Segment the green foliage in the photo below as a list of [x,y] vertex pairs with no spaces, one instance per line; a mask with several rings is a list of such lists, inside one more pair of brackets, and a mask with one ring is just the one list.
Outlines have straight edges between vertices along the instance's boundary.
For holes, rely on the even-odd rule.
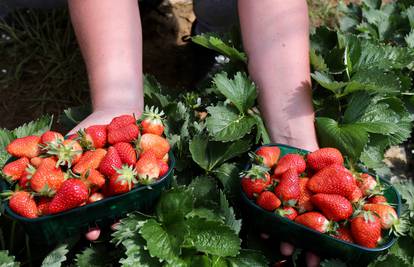
[[59,267],[63,265],[61,264],[67,260],[66,254],[69,252],[67,244],[63,244],[59,245],[51,252],[45,257],[42,263],[42,267]]
[[20,265],[21,264],[15,261],[15,257],[11,255],[9,255],[8,251],[2,250],[0,250],[0,267],[19,267]]
[[320,264],[321,267],[347,267],[347,266],[343,261],[336,259],[329,259],[322,261]]

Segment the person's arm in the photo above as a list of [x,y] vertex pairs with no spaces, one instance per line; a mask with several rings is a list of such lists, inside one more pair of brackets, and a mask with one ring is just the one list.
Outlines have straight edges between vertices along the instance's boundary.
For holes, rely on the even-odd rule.
[[93,109],[93,113],[72,131],[94,124],[104,124],[109,123],[112,117],[128,113],[140,114],[143,110],[142,41],[139,9],[137,0],[124,0],[120,1],[106,0],[70,0],[68,3],[73,26],[86,64],[90,86]]
[[238,5],[243,44],[248,56],[248,66],[250,75],[258,87],[260,108],[273,142],[288,144],[313,151],[318,148],[314,125],[314,114],[311,97],[309,58],[309,29],[307,5],[306,0],[294,0],[290,1],[280,0],[262,0],[258,1],[244,0],[239,0]]

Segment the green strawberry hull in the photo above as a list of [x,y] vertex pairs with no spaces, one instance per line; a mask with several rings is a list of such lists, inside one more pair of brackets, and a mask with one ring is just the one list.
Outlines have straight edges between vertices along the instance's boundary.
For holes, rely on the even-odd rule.
[[[392,245],[396,242],[397,238],[385,232],[383,234],[383,242],[376,248],[368,248],[354,244],[338,239],[326,234],[321,233],[283,217],[273,212],[266,211],[257,205],[245,195],[240,186],[241,192],[241,201],[243,206],[242,210],[243,220],[247,222],[253,229],[260,229],[263,233],[267,233],[276,237],[281,240],[289,242],[300,248],[312,251],[325,257],[339,258],[349,263],[353,266],[365,265],[387,251]],[[388,188],[384,191],[384,195],[389,203],[393,204],[399,216],[401,211],[401,200],[400,196],[396,190],[387,180],[380,178],[380,182]],[[265,145],[268,146],[278,146],[281,150],[281,156],[290,153],[296,153],[307,154],[307,151],[285,145],[277,144]]]
[[[8,201],[3,204],[6,215],[22,224],[23,227],[33,242],[46,245],[52,245],[61,242],[67,238],[75,236],[80,233],[85,233],[89,228],[98,226],[102,228],[107,227],[114,223],[128,213],[135,211],[139,211],[143,212],[151,210],[158,200],[163,190],[170,187],[174,172],[175,160],[173,153],[169,151],[169,171],[157,182],[147,186],[141,185],[124,194],[108,197],[96,202],[79,207],[57,214],[44,216],[34,219],[30,219],[20,216],[11,210],[8,204]],[[8,185],[2,179],[0,184],[2,191],[9,189]]]

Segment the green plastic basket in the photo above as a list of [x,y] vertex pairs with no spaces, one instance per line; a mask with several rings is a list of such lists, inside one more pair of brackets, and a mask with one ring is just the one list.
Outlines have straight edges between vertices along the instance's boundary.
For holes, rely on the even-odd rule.
[[[159,198],[163,190],[170,187],[175,165],[175,159],[173,154],[170,150],[169,155],[169,170],[160,180],[153,184],[146,186],[139,186],[124,194],[108,197],[102,200],[53,215],[48,215],[33,219],[29,219],[18,215],[11,210],[8,204],[8,201],[3,203],[4,208],[6,215],[21,223],[26,232],[30,237],[32,242],[48,245],[53,245],[67,238],[86,231],[91,227],[106,227],[114,223],[118,219],[123,217],[128,213],[136,210],[141,211],[146,211],[151,209]],[[2,191],[9,189],[8,185],[2,180]]]
[[[323,256],[339,258],[355,266],[359,266],[364,265],[386,252],[397,240],[395,236],[384,235],[383,239],[383,244],[376,248],[368,248],[347,242],[333,237],[326,234],[322,234],[316,231],[281,216],[273,212],[266,211],[257,205],[245,195],[240,185],[242,203],[244,207],[242,210],[243,219],[248,221],[252,225],[253,229],[261,229],[261,231],[276,236],[279,240],[287,241],[301,248],[313,251]],[[399,216],[401,211],[401,200],[397,191],[387,180],[380,178],[380,180],[387,188],[384,193],[384,195],[389,203],[393,204]],[[265,146],[278,146],[281,151],[281,156],[290,153],[297,153],[306,154],[310,152],[308,151],[285,145],[279,144],[271,144]]]

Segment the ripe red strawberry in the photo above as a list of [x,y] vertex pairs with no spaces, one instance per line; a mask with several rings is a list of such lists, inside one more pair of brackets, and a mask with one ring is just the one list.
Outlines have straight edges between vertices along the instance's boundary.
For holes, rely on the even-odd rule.
[[295,168],[291,168],[291,169],[286,170],[282,175],[280,182],[276,187],[275,189],[275,193],[285,205],[290,206],[294,206],[297,202],[298,201],[300,196],[300,192],[299,177],[296,169]]
[[143,134],[139,140],[139,147],[142,152],[144,152],[150,149],[153,150],[157,159],[163,159],[164,156],[169,152],[170,148],[168,141],[164,138],[160,136],[153,134],[148,134]]
[[41,137],[40,143],[43,145],[47,145],[49,143],[54,143],[59,142],[57,141],[63,142],[64,138],[63,135],[58,132],[52,131],[46,131]]
[[352,203],[356,203],[362,199],[363,195],[361,190],[356,186],[354,186],[354,190],[353,191],[348,198],[351,202]]
[[361,189],[363,196],[367,196],[378,193],[381,193],[381,191],[380,187],[377,182],[375,178],[374,178],[370,175],[366,173],[362,173],[358,175],[356,180],[357,184],[357,186]]
[[107,130],[110,131],[117,129],[122,128],[128,125],[135,124],[136,124],[136,119],[131,115],[123,115],[113,118],[109,125],[108,124]]
[[325,216],[318,212],[313,211],[311,212],[304,213],[296,217],[295,222],[304,225],[317,231],[323,233],[330,232],[332,228],[332,224],[329,222]]
[[327,148],[322,148],[310,153],[306,156],[308,167],[316,171],[318,171],[333,164],[342,165],[343,165],[344,161],[343,157],[341,153],[338,149],[334,148],[326,147]]
[[276,209],[281,205],[281,201],[279,200],[275,194],[269,191],[265,191],[261,193],[257,199],[256,202],[259,206],[268,211],[272,211]]
[[40,142],[40,137],[36,136],[26,136],[28,137],[18,138],[14,140],[9,144],[7,145],[6,149],[8,153],[15,157],[24,157],[31,158],[35,157],[39,155],[41,151],[39,146]]
[[108,143],[112,145],[121,142],[131,142],[137,139],[139,135],[139,127],[135,124],[131,124],[124,127],[108,131]]
[[48,213],[53,214],[65,211],[79,206],[84,203],[88,200],[89,192],[87,187],[81,180],[72,178],[67,180],[63,183],[61,187],[56,193],[56,194],[51,201],[48,207]]
[[107,125],[94,125],[82,130],[78,130],[79,141],[82,147],[88,150],[94,149],[101,148],[105,147],[107,140]]
[[122,142],[114,144],[114,147],[118,153],[119,156],[123,164],[126,164],[131,166],[135,164],[137,161],[137,153],[136,151],[130,143]]
[[306,163],[302,155],[296,154],[287,154],[281,158],[280,159],[275,168],[274,173],[277,177],[281,175],[286,171],[291,168],[296,169],[298,175],[305,171],[306,167]]
[[264,164],[266,167],[271,168],[276,164],[279,158],[280,154],[280,148],[276,146],[261,146],[256,152],[257,157],[258,155],[259,160],[259,164]]
[[45,158],[40,165],[36,171],[32,176],[30,180],[30,185],[33,191],[44,194],[48,194],[58,191],[64,181],[64,174],[60,168],[56,168],[56,160],[49,158]]
[[391,206],[387,204],[365,204],[363,207],[364,210],[374,212],[377,216],[378,214],[380,221],[382,230],[383,229],[392,229],[392,233],[393,232],[397,235],[403,234],[404,233],[406,229],[406,225],[404,221],[400,220],[394,208]]
[[354,243],[354,241],[352,237],[351,230],[347,227],[342,226],[342,227],[339,228],[336,233],[335,233],[331,235],[339,239],[346,241],[350,243]]
[[111,176],[109,180],[109,184],[108,184],[110,195],[115,195],[124,193],[129,192],[138,181],[136,178],[137,174],[137,172],[132,166],[124,165],[120,169],[116,169],[116,173]]
[[284,217],[290,220],[296,220],[294,219],[298,216],[298,212],[292,207],[284,207],[276,210],[276,213],[283,217]]
[[34,157],[30,159],[30,164],[37,168],[39,167],[44,158],[40,157]]
[[108,176],[112,176],[115,172],[116,174],[116,169],[118,169],[122,167],[122,162],[118,154],[116,149],[112,146],[110,147],[109,147],[106,154],[102,160],[99,166],[99,170],[103,175]]
[[57,165],[66,166],[70,167],[74,165],[79,161],[82,156],[83,150],[81,146],[77,141],[73,140],[66,140],[62,141],[58,140],[53,143],[49,143],[45,148],[48,155],[56,156],[57,160]]
[[30,180],[32,176],[36,170],[32,167],[33,168],[33,172],[30,172],[26,170],[25,171],[21,177],[19,178],[18,183],[19,187],[22,189],[28,189],[30,186]]
[[316,193],[337,194],[345,197],[349,199],[351,198],[356,186],[355,180],[349,170],[347,170],[344,166],[340,165],[331,165],[317,172],[309,181],[307,186],[312,192]]
[[245,176],[241,179],[241,183],[243,190],[247,196],[247,197],[251,199],[259,194],[266,189],[266,187],[270,185],[271,181],[270,176],[268,172],[268,168],[258,165],[253,165],[252,168],[243,174]]
[[141,124],[142,134],[149,133],[161,136],[163,134],[164,130],[163,119],[164,114],[163,110],[159,111],[158,108],[153,107],[149,108],[146,106],[144,111],[141,117],[142,119],[140,126]]
[[299,180],[300,194],[297,205],[299,213],[303,213],[307,211],[311,211],[313,210],[313,206],[311,200],[312,192],[307,188],[307,184],[309,180],[309,178],[300,178]]
[[325,215],[327,219],[332,220],[338,222],[347,219],[352,215],[353,211],[352,205],[349,200],[342,196],[333,194],[326,194],[318,193],[320,194],[313,195],[311,199],[313,205],[319,209]]
[[351,221],[351,231],[354,241],[358,244],[370,248],[375,248],[378,242],[381,238],[381,226],[380,219],[372,213],[368,212],[363,212],[353,219]]
[[95,149],[97,150],[90,151],[86,151],[82,156],[79,161],[73,168],[73,172],[77,174],[81,174],[88,170],[89,169],[97,169],[100,165],[107,152],[105,149]]
[[137,172],[139,182],[142,184],[150,184],[157,180],[159,177],[160,171],[160,167],[158,163],[158,161],[154,153],[148,151],[144,154],[146,155],[141,155],[141,156],[138,160],[135,167]]
[[48,213],[48,208],[50,201],[51,203],[52,198],[46,197],[40,197],[37,202],[37,207],[39,214],[43,215],[47,215]]
[[168,164],[163,161],[164,160],[157,160],[159,167],[160,171],[159,175],[160,179],[162,177],[168,172],[169,168]]
[[94,169],[88,169],[88,170],[83,173],[82,173],[81,177],[87,186],[91,189],[98,189],[102,187],[105,183],[106,181],[104,176],[98,171]]
[[3,167],[2,173],[6,180],[10,182],[18,180],[23,174],[25,170],[29,164],[29,160],[26,156],[21,158],[7,164]]
[[36,203],[33,197],[30,193],[23,191],[15,191],[17,192],[13,192],[9,200],[9,205],[11,209],[12,210],[19,215],[28,218],[37,218],[38,216],[38,211]]
[[87,201],[88,205],[90,203],[96,202],[103,199],[104,197],[104,195],[102,193],[96,192],[92,194],[91,194],[88,199],[88,203]]
[[375,196],[368,198],[368,203],[375,204],[386,204],[388,203],[386,198],[384,197],[386,196],[380,195],[375,195]]

